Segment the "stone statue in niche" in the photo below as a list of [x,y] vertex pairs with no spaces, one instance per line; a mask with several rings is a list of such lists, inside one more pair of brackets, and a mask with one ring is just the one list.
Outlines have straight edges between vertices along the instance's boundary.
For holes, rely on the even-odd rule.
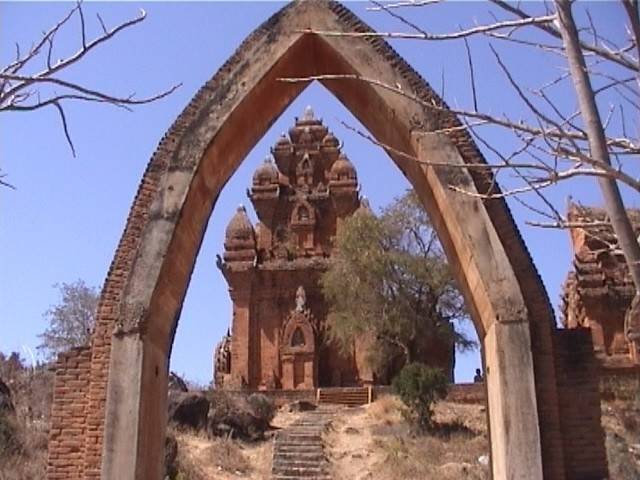
[[295,309],[296,312],[303,312],[305,308],[306,304],[306,293],[303,287],[304,286],[299,286],[296,292],[295,302],[296,306]]
[[227,378],[231,372],[231,349],[232,345],[230,332],[228,329],[226,334],[216,347],[214,358],[214,382],[217,388],[221,388],[225,386],[225,378]]
[[292,335],[291,344],[292,347],[298,347],[305,346],[305,340],[304,335],[300,328],[297,328]]

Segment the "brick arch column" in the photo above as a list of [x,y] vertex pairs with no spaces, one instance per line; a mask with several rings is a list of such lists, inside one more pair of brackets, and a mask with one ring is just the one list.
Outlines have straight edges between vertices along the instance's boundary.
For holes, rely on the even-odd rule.
[[[245,156],[308,82],[285,83],[278,78],[348,73],[380,80],[426,100],[445,105],[422,78],[382,40],[373,38],[317,37],[304,29],[363,31],[370,29],[341,4],[325,0],[290,3],[250,35],[221,69],[200,90],[165,135],[147,167],[103,289],[92,344],[85,426],[79,451],[83,463],[70,478],[160,478],[166,422],[166,392],[169,355],[181,307],[205,229],[219,193]],[[421,198],[439,235],[468,304],[483,347],[486,369],[493,477],[497,479],[565,478],[552,338],[555,323],[546,293],[507,207],[503,200],[484,201],[450,192],[451,183],[482,193],[489,188],[491,178],[451,167],[435,168],[389,153]],[[485,163],[479,151],[463,129],[446,136],[435,131],[460,124],[453,115],[431,111],[394,93],[357,80],[325,80],[324,85],[383,143],[421,159],[450,164]],[[50,478],[56,477],[50,454]]]

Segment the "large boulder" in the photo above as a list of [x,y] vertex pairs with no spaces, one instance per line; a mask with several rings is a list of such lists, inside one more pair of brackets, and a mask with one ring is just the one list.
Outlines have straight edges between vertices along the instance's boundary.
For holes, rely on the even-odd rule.
[[268,424],[272,421],[275,416],[276,410],[276,406],[272,399],[261,393],[253,393],[246,399],[251,413],[258,418],[264,420]]
[[299,412],[312,411],[317,408],[316,404],[305,400],[297,400],[283,406],[283,410],[290,412]]
[[168,405],[168,415],[169,421],[174,423],[179,427],[186,427],[196,429],[204,429],[207,425],[207,421],[210,405],[208,400],[204,395],[197,393],[174,392],[169,392]]
[[168,378],[168,391],[170,392],[174,391],[181,392],[187,392],[188,388],[186,383],[179,375],[174,372],[170,372]]
[[270,400],[263,395],[257,394],[250,396],[250,402],[246,396],[227,394],[223,392],[216,392],[212,396],[208,427],[209,433],[214,436],[232,437],[252,441],[263,439],[266,431],[270,429],[269,423],[275,410]]
[[269,428],[269,423],[264,420],[257,417],[247,411],[237,411],[232,414],[228,415],[221,419],[210,419],[209,424],[209,433],[214,436],[222,436],[234,438],[238,438],[249,441],[255,441],[263,439],[265,433]]

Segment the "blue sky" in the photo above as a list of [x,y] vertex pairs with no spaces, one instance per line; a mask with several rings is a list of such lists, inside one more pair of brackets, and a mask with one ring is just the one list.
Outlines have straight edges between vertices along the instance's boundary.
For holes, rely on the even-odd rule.
[[[78,156],[73,158],[65,141],[58,116],[53,108],[31,113],[0,113],[0,165],[17,190],[0,189],[0,352],[33,350],[38,343],[37,335],[47,327],[41,315],[59,299],[52,284],[83,279],[89,284],[101,287],[143,171],[161,136],[203,83],[208,80],[249,33],[283,4],[279,3],[87,3],[85,7],[90,36],[99,34],[96,12],[110,25],[136,15],[141,7],[149,14],[144,22],[116,38],[67,71],[64,77],[116,95],[151,95],[180,82],[182,86],[167,99],[129,111],[103,105],[69,104],[65,109]],[[380,208],[409,187],[407,181],[381,150],[342,127],[338,121],[361,125],[337,100],[317,84],[308,88],[270,129],[245,160],[225,188],[212,215],[182,311],[170,368],[200,383],[210,382],[212,349],[230,324],[231,308],[224,280],[215,266],[215,254],[221,252],[224,228],[239,203],[249,204],[245,192],[254,171],[280,133],[286,130],[308,104],[345,143],[345,150],[358,169],[363,194],[368,195],[374,208]],[[392,44],[440,93],[445,78],[444,97],[450,105],[469,106],[471,98],[464,44],[396,41]],[[63,16],[72,5],[67,3],[5,3],[0,3],[0,64],[7,64],[15,53],[15,41],[26,51],[33,40]],[[570,248],[567,232],[541,230],[524,224],[533,217],[517,203],[509,203],[553,303],[557,307],[562,284],[570,264]],[[517,118],[523,108],[497,70],[484,40],[471,42],[474,51],[480,107],[496,114],[505,112]],[[434,31],[448,31],[489,17],[487,4],[478,2],[448,4],[439,9],[415,10],[412,19]],[[561,71],[558,59],[495,43],[517,78],[529,86],[539,85]],[[597,204],[601,201],[595,182],[580,180],[556,187],[549,196],[562,208],[568,194],[586,203]],[[612,3],[588,4],[604,30],[621,35],[622,12]],[[366,11],[369,4],[362,2],[347,4],[378,31],[405,30],[385,14]],[[57,39],[56,56],[69,55],[78,45],[77,23],[72,24]],[[470,380],[479,362],[478,352],[460,357],[455,375],[459,381]],[[575,102],[570,89],[557,91],[557,104],[570,108]],[[487,137],[500,146],[509,145],[504,133],[489,132]],[[628,206],[638,207],[638,198],[625,191]]]

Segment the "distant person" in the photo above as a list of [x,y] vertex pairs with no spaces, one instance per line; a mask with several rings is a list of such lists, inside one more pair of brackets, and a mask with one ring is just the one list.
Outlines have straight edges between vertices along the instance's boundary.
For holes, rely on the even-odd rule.
[[479,368],[475,370],[474,383],[482,383],[484,380],[481,370]]

